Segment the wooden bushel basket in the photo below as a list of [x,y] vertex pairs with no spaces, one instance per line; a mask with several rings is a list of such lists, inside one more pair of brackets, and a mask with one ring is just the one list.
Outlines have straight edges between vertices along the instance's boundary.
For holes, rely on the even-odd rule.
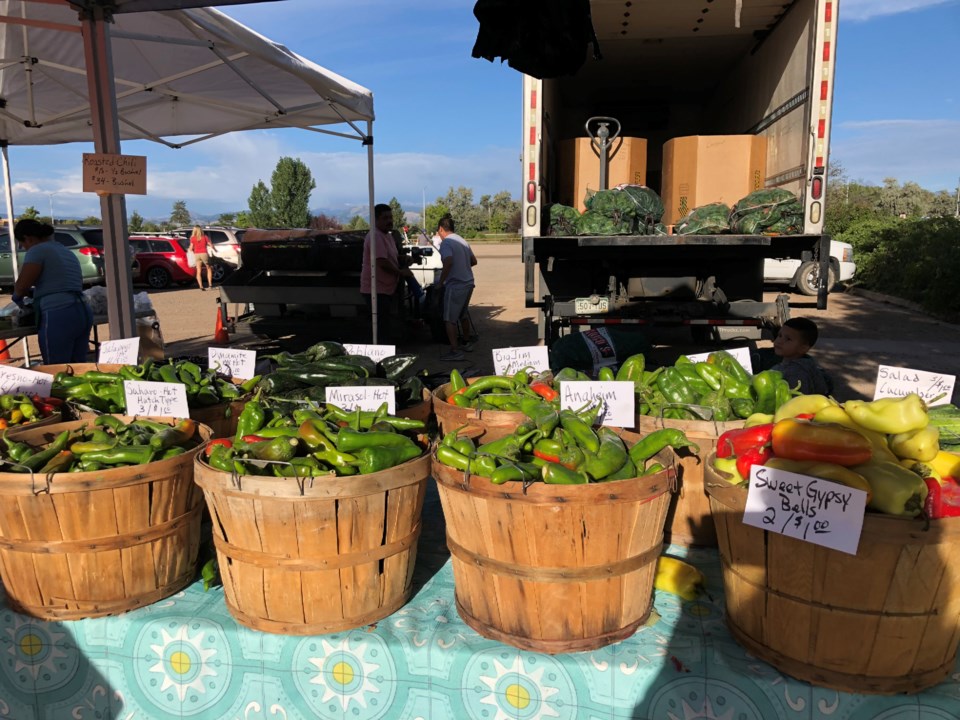
[[[47,620],[73,620],[119,614],[166,598],[194,581],[199,544],[202,495],[193,482],[193,460],[203,446],[170,459],[142,465],[95,471],[46,475],[0,472],[0,573],[10,606],[16,611]],[[24,431],[16,436],[19,441],[38,443],[51,440],[62,431],[76,429],[86,423],[74,421]],[[200,425],[201,439],[209,438],[209,429]]]
[[716,531],[704,485],[706,458],[715,451],[718,437],[728,430],[743,427],[744,420],[721,422],[694,420],[676,420],[640,415],[637,418],[637,431],[642,437],[662,428],[675,428],[684,431],[688,439],[699,446],[699,452],[695,454],[686,450],[676,456],[678,490],[673,496],[667,516],[665,535],[665,542],[687,546],[717,547]]
[[347,477],[283,478],[232,475],[212,468],[198,458],[195,467],[196,482],[202,487],[213,521],[214,537],[227,608],[239,623],[260,631],[290,635],[322,634],[356,628],[382,619],[402,607],[410,597],[430,457],[426,455],[379,473]]
[[707,474],[707,490],[716,522],[725,591],[727,623],[735,639],[752,654],[789,675],[812,684],[847,692],[885,694],[915,693],[940,683],[953,670],[960,636],[960,518],[933,520],[925,531],[923,521],[866,513],[856,556],[747,526],[742,521],[747,495],[746,489],[729,485],[711,465]]
[[454,575],[457,609],[463,620],[481,635],[526,650],[553,654],[592,650],[628,638],[646,620],[650,612],[656,563],[662,549],[663,530],[674,473],[672,468],[648,477],[583,485],[547,485],[541,482],[531,483],[524,494],[520,481],[495,485],[487,478],[466,475],[433,459],[433,475],[439,487]]
[[[246,398],[239,398],[233,401],[205,407],[190,408],[190,418],[210,428],[212,438],[230,437],[235,433],[239,416],[243,409]],[[81,375],[89,371],[97,371],[115,373],[124,365],[119,364],[78,363],[53,365],[41,365],[30,369],[54,375],[60,372],[65,372],[75,375]],[[236,384],[242,381],[233,378],[232,382]]]
[[[447,402],[451,389],[448,382],[433,390],[433,409],[442,435],[463,426],[480,428],[480,437],[485,444],[513,433],[518,425],[528,418],[521,412],[489,410],[470,408],[462,408]],[[478,378],[469,378],[468,384],[475,382]]]

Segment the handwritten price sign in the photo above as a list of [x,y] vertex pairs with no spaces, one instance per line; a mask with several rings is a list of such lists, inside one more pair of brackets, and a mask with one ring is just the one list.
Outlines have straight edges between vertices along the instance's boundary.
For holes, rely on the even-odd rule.
[[549,370],[548,348],[544,346],[527,346],[496,349],[492,351],[495,375],[511,375],[525,368],[529,368],[537,372]]
[[598,423],[631,429],[635,423],[635,390],[633,382],[623,381],[565,381],[560,383],[560,401],[561,409],[578,410],[600,399],[604,404]]
[[210,368],[217,368],[218,372],[229,377],[246,380],[252,378],[256,375],[256,351],[225,348],[217,348],[209,347],[208,352],[208,362]]
[[32,395],[37,394],[43,397],[50,397],[53,380],[53,376],[48,374],[0,364],[0,394],[12,394],[23,393]]
[[879,365],[875,389],[874,400],[885,397],[902,397],[912,393],[918,394],[928,405],[933,406],[951,403],[957,376],[911,369]]
[[[748,374],[753,374],[751,355],[749,347],[727,348],[727,352],[731,355],[741,364]],[[698,353],[700,354],[688,355],[688,359],[695,363],[700,362],[705,362],[708,360],[710,353]]]
[[186,386],[180,383],[151,382],[139,381],[125,381],[124,385],[127,414],[160,417],[189,418],[189,409],[187,403]]
[[822,479],[755,465],[751,470],[749,490],[743,520],[745,524],[850,554],[856,554],[863,523],[866,503],[866,492]]
[[344,347],[349,354],[366,356],[376,362],[396,354],[396,345],[390,345],[344,344]]
[[325,396],[326,402],[347,410],[359,409],[367,411],[377,411],[385,401],[388,406],[388,413],[393,416],[396,411],[395,388],[388,386],[346,386],[336,387],[328,386],[325,390]]
[[138,361],[140,340],[139,336],[134,338],[129,338],[103,341],[100,345],[98,359],[100,364],[111,364],[136,365]]

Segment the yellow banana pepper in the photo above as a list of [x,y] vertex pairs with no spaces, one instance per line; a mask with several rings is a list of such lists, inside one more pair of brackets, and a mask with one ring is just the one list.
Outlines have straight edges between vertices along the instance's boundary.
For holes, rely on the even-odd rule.
[[774,416],[770,414],[760,413],[753,413],[745,420],[744,427],[752,427],[772,423],[774,420]]
[[774,416],[774,422],[804,414],[814,414],[825,408],[830,406],[839,407],[838,403],[831,398],[823,395],[800,395],[789,400],[778,408]]
[[868,504],[868,508],[891,515],[910,518],[918,516],[923,510],[928,490],[923,478],[895,462],[881,462],[861,465],[851,468],[855,472],[860,473],[870,485],[873,493],[871,500]]
[[933,459],[928,462],[931,468],[943,477],[960,477],[960,455],[941,450],[937,454]]
[[934,459],[939,451],[939,428],[933,425],[929,425],[925,427],[914,431],[893,435],[889,440],[889,447],[899,459],[911,459],[923,462],[928,462]]
[[857,431],[869,440],[873,448],[873,456],[870,462],[877,462],[886,461],[897,462],[898,458],[890,449],[885,435],[868,429],[857,424],[853,420],[843,408],[835,405],[831,405],[824,408],[816,413],[813,418],[814,422],[831,423],[839,424]]
[[656,589],[676,595],[687,601],[693,601],[704,591],[705,577],[699,569],[674,557],[663,555],[658,560],[654,583]]
[[854,422],[870,430],[886,434],[898,434],[920,429],[926,426],[929,421],[925,405],[919,395],[913,393],[900,398],[883,398],[870,402],[855,400],[848,401],[842,406]]
[[862,475],[846,467],[831,463],[812,461],[797,461],[774,457],[769,459],[764,465],[767,467],[832,481],[855,489],[862,490],[867,493],[867,502],[869,503],[872,496],[872,488]]

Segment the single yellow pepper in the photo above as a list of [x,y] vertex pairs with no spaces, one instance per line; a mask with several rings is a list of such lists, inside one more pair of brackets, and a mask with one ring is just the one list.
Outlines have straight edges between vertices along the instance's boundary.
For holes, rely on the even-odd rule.
[[938,482],[943,479],[940,473],[927,463],[917,461],[913,459],[903,459],[898,462],[903,466],[915,473],[922,478],[935,478]]
[[810,414],[814,414],[827,407],[839,407],[838,403],[827,396],[813,394],[815,395],[800,395],[791,399],[779,407],[774,416],[774,422],[789,418],[793,418],[799,415]]
[[897,456],[890,450],[886,436],[863,427],[854,422],[843,407],[832,405],[824,408],[816,413],[813,418],[814,422],[836,423],[857,431],[869,440],[873,449],[873,454],[871,462],[880,462],[885,461],[898,462]]
[[872,499],[872,488],[865,478],[860,474],[849,468],[832,463],[813,461],[797,461],[774,457],[765,462],[765,467],[782,470],[808,476],[832,481],[855,489],[862,490],[867,493],[867,504]]
[[742,484],[745,480],[737,469],[737,457],[729,457],[727,458],[714,458],[713,463],[715,468],[730,484],[735,485]]
[[760,425],[771,424],[774,420],[774,415],[763,413],[753,413],[744,421],[744,427],[752,427]]
[[705,576],[699,569],[674,557],[663,555],[658,560],[654,583],[656,589],[676,595],[687,601],[693,601],[703,592],[705,583]]
[[856,466],[851,469],[862,475],[870,485],[873,495],[868,505],[870,509],[891,515],[910,518],[918,516],[923,510],[928,490],[923,478],[895,462],[880,462]]
[[870,430],[886,434],[899,434],[921,429],[929,423],[926,407],[919,395],[912,393],[901,398],[883,398],[870,402],[855,400],[848,401],[842,405],[854,422]]
[[937,454],[933,459],[928,462],[931,468],[941,475],[941,477],[960,477],[960,455],[941,450]]
[[918,430],[897,434],[890,437],[888,446],[899,459],[912,459],[922,462],[928,462],[934,459],[939,451],[939,428],[933,425],[929,425]]

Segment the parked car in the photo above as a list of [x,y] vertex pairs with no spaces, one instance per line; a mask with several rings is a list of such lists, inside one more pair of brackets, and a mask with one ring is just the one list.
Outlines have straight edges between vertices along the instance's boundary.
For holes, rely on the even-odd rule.
[[[788,284],[802,294],[810,296],[817,294],[819,285],[819,261],[809,260],[768,258],[764,262],[764,282],[774,284]],[[828,280],[828,288],[832,290],[839,282],[846,282],[854,278],[856,270],[852,245],[831,239],[830,246],[830,266]]]
[[[213,246],[212,255],[226,263],[234,269],[240,266],[241,262],[240,255],[240,246],[245,230],[226,226],[202,226],[204,233],[208,236]],[[192,226],[175,228],[172,232],[178,235],[189,238],[192,231]]]
[[[68,248],[76,254],[80,263],[84,286],[103,284],[104,273],[103,258],[100,248],[90,244],[77,229],[63,228],[56,228],[53,239]],[[8,288],[13,286],[14,279],[13,274],[10,234],[8,230],[0,230],[0,287]],[[18,253],[18,267],[22,265],[25,252],[21,249]]]
[[182,283],[195,282],[195,269],[188,264],[187,253],[189,242],[183,238],[171,236],[135,236],[130,238],[131,250],[140,266],[140,271],[133,281],[144,283],[155,289],[165,289],[173,283]]

